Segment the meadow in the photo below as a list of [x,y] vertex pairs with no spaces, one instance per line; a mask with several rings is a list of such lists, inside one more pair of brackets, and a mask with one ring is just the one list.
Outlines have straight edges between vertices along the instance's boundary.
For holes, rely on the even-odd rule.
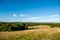
[[[18,22],[10,23],[5,23],[7,22],[3,23],[5,22],[2,23],[1,21],[0,26],[0,40],[60,40],[60,23],[32,23],[30,22],[26,23],[28,22],[24,23],[16,23]],[[6,28],[7,26],[7,30]]]

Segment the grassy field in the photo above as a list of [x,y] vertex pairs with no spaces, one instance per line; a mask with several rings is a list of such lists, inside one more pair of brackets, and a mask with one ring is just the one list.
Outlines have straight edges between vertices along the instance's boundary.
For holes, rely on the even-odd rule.
[[32,26],[34,27],[30,26],[28,30],[17,31],[13,31],[7,32],[9,31],[5,32],[0,32],[0,40],[60,40],[60,28],[56,27],[52,28],[49,27],[51,26],[42,25],[38,25],[40,26]]

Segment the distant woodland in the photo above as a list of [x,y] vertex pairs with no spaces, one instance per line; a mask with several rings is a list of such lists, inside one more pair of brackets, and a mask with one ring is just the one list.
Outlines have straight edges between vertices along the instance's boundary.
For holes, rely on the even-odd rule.
[[60,27],[60,23],[44,23],[32,22],[0,22],[0,31],[14,31],[23,30],[27,30],[29,26],[33,26],[42,25],[49,25],[51,27]]

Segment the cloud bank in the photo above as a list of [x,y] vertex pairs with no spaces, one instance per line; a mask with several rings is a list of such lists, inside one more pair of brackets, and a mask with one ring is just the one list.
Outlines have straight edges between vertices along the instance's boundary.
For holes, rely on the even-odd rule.
[[[20,14],[20,15],[13,14],[14,17],[19,17],[18,20],[21,20],[22,22],[60,22],[60,16],[58,14],[54,14],[49,16],[49,15],[47,17],[43,17],[43,16],[30,16],[30,15],[26,15],[26,14]],[[29,18],[28,16],[30,16]],[[19,16],[20,16],[20,17]]]
[[59,19],[60,16],[56,14],[52,15],[51,15],[47,17],[37,17],[39,16],[35,17],[25,18],[24,21],[27,22],[60,22],[60,17]]

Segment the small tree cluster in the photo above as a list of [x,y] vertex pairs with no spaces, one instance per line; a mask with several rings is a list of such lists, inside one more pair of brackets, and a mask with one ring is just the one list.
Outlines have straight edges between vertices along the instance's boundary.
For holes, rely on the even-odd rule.
[[0,23],[0,31],[11,31],[20,30],[24,30],[29,29],[27,28],[29,27],[24,24],[18,24],[10,23],[6,24],[2,23],[1,25]]

